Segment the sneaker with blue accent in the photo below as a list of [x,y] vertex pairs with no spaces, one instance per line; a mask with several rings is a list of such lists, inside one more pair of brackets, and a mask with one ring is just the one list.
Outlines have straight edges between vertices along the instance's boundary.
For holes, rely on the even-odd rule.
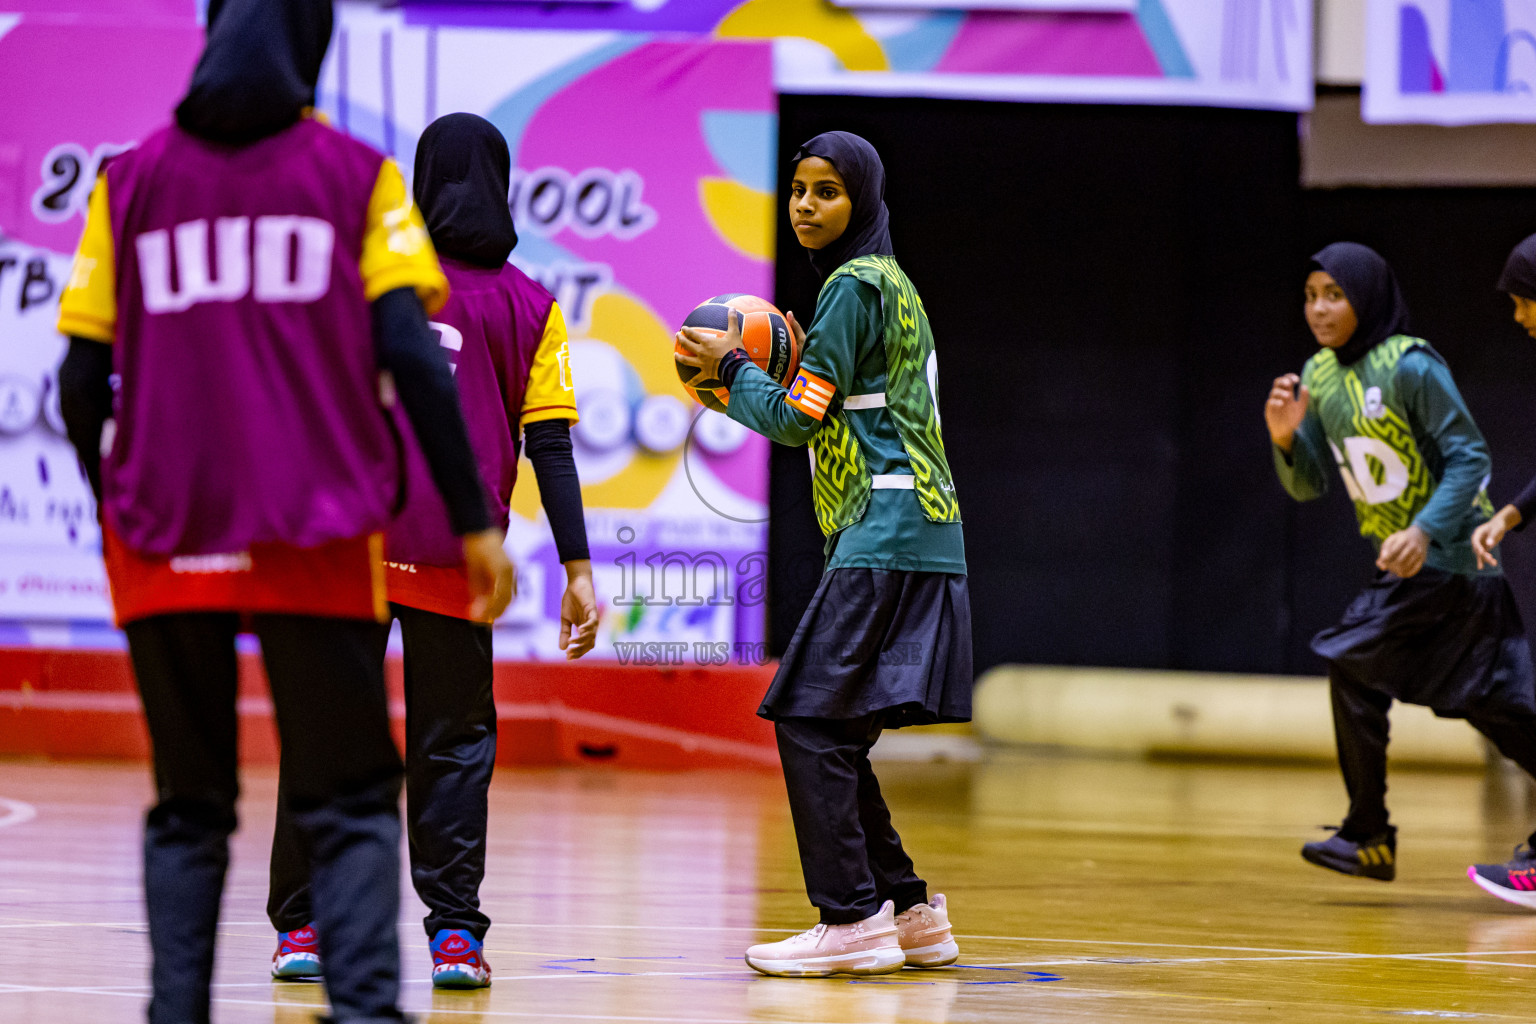
[[280,932],[278,936],[278,946],[273,958],[271,974],[275,980],[309,980],[321,978],[322,972],[317,936],[314,926],[310,924],[302,928],[287,932]]
[[491,983],[491,971],[483,956],[483,943],[465,929],[442,929],[435,934],[429,946],[433,961],[432,982],[435,988],[470,989],[488,987]]
[[1487,892],[1507,902],[1528,908],[1536,909],[1536,853],[1529,845],[1521,844],[1515,848],[1513,859],[1503,864],[1479,864],[1468,867],[1468,878]]
[[1335,832],[1327,840],[1308,843],[1302,847],[1302,856],[1309,862],[1348,875],[1390,882],[1395,878],[1395,827],[1389,826],[1387,830],[1377,835],[1364,837],[1347,834],[1339,827],[1325,826]]

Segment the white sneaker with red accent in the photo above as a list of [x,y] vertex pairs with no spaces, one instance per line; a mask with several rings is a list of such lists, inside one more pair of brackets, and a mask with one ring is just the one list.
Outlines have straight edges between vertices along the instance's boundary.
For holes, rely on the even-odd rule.
[[746,964],[764,975],[786,977],[827,977],[835,974],[876,975],[900,971],[906,960],[898,941],[893,902],[887,900],[874,916],[855,923],[838,925],[819,924],[806,932],[778,942],[754,945],[746,951]]
[[959,949],[951,930],[945,896],[937,893],[929,903],[919,903],[895,917],[899,943],[907,966],[927,968],[945,966],[956,962],[959,956]]

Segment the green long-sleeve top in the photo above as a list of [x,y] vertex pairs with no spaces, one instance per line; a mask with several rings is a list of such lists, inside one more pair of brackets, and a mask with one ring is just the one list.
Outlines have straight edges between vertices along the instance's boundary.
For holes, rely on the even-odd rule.
[[[826,568],[860,567],[964,574],[966,569],[961,523],[937,523],[927,520],[912,489],[874,489],[862,519],[826,538]],[[887,386],[882,300],[880,290],[852,276],[834,278],[821,293],[801,358],[801,367],[835,386],[836,396],[829,407],[835,411],[849,395],[883,393]],[[741,368],[731,386],[728,413],[733,420],[783,445],[806,445],[823,423],[787,401],[787,390],[750,362]],[[911,474],[910,462],[894,421],[885,407],[843,410],[873,475]]]
[[[1478,574],[1469,539],[1474,528],[1487,519],[1491,510],[1483,493],[1491,471],[1491,458],[1487,446],[1445,364],[1428,351],[1419,348],[1405,353],[1396,365],[1393,384],[1416,445],[1433,480],[1433,490],[1411,521],[1431,538],[1426,565],[1464,575]],[[1272,459],[1283,487],[1298,501],[1313,500],[1328,492],[1330,468],[1338,465],[1332,451],[1343,450],[1346,439],[1327,435],[1315,400],[1295,435],[1289,455],[1275,445]],[[1381,537],[1372,537],[1373,544],[1379,549]]]

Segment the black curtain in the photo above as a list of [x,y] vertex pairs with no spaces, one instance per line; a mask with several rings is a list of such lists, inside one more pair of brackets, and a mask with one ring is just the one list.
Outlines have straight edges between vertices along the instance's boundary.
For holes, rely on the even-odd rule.
[[[924,299],[937,339],[946,442],[965,522],[978,672],[1002,662],[1300,673],[1321,671],[1306,640],[1337,615],[1372,571],[1371,556],[1340,487],[1308,506],[1291,502],[1274,478],[1261,407],[1271,379],[1300,367],[1314,349],[1301,314],[1306,255],[1332,240],[1351,239],[1377,247],[1395,264],[1421,333],[1445,354],[1495,454],[1494,499],[1506,502],[1536,469],[1536,449],[1520,430],[1536,390],[1536,347],[1509,320],[1509,302],[1492,287],[1508,247],[1536,227],[1536,190],[1352,190],[1305,192],[1299,188],[1297,117],[1276,112],[785,96],[780,101],[781,168],[800,141],[836,127],[868,136],[885,158],[895,250]],[[803,450],[775,448],[771,476],[771,645],[782,651],[820,575],[822,539],[810,510],[808,461]],[[816,284],[787,223],[780,197],[777,302],[810,321]],[[1520,538],[1506,552],[1518,593],[1536,600],[1536,547]]]

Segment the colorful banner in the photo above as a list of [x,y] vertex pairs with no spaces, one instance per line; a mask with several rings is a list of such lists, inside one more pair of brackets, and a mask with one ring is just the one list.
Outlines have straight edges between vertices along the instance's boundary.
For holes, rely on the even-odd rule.
[[[581,419],[573,433],[599,595],[605,609],[598,653],[627,660],[685,663],[757,660],[765,634],[767,441],[685,399],[676,375],[670,338],[693,306],[718,293],[745,292],[771,297],[776,120],[769,45],[754,42],[655,38],[648,35],[419,27],[395,14],[347,4],[321,81],[320,104],[338,127],[383,149],[409,168],[420,131],[439,114],[461,109],[488,117],[510,141],[515,169],[510,200],[521,239],[512,260],[556,294],[572,332],[571,362]],[[525,464],[515,496],[508,547],[522,574],[521,594],[498,630],[498,654],[530,658],[554,655],[564,577],[541,512],[534,474]]]
[[67,280],[87,198],[101,159],[125,148],[162,123],[186,83],[204,39],[188,2],[179,2],[180,17],[171,17],[170,0],[155,0],[125,23],[122,4],[91,0],[73,15],[41,2],[25,13],[0,14],[0,93],[9,98],[0,111],[0,337],[6,342],[0,352],[0,644],[98,642],[107,637],[110,615],[94,503],[64,433],[55,374],[66,344],[55,330],[59,293]]
[[780,92],[940,97],[1021,101],[1190,104],[1302,110],[1312,107],[1312,0],[1141,0],[1096,12],[1061,13],[1067,4],[1052,4],[1050,13],[1038,10],[911,10],[950,4],[877,4],[885,10],[851,9],[818,0],[664,0],[628,5],[442,4],[432,0],[403,0],[410,20],[425,25],[473,24],[523,28],[712,33],[721,38],[775,39],[774,84]]
[[1363,116],[1371,123],[1415,122],[1448,125],[1507,122],[1536,122],[1536,6],[1524,0],[1370,0],[1368,11],[1366,75],[1363,90]]
[[[771,295],[775,108],[769,44],[747,41],[657,40],[647,35],[420,28],[370,6],[343,4],[320,88],[320,106],[334,125],[394,155],[409,175],[419,132],[441,113],[465,110],[488,116],[508,137],[516,168],[510,200],[522,239],[513,260],[555,292],[571,329],[571,366],[582,418],[574,433],[603,622],[597,655],[656,663],[759,661],[765,657],[767,441],[685,399],[673,366],[671,336],[693,305],[724,291]],[[86,633],[108,620],[94,512],[59,422],[54,371],[64,345],[51,326],[96,164],[165,122],[201,47],[202,35],[189,11],[182,27],[62,24],[25,14],[0,23],[0,82],[12,85],[0,137],[0,328],[9,343],[0,361],[0,617],[73,621]],[[559,601],[565,581],[541,510],[534,472],[523,464],[507,546],[520,571],[520,597],[497,627],[498,656],[558,658]]]

